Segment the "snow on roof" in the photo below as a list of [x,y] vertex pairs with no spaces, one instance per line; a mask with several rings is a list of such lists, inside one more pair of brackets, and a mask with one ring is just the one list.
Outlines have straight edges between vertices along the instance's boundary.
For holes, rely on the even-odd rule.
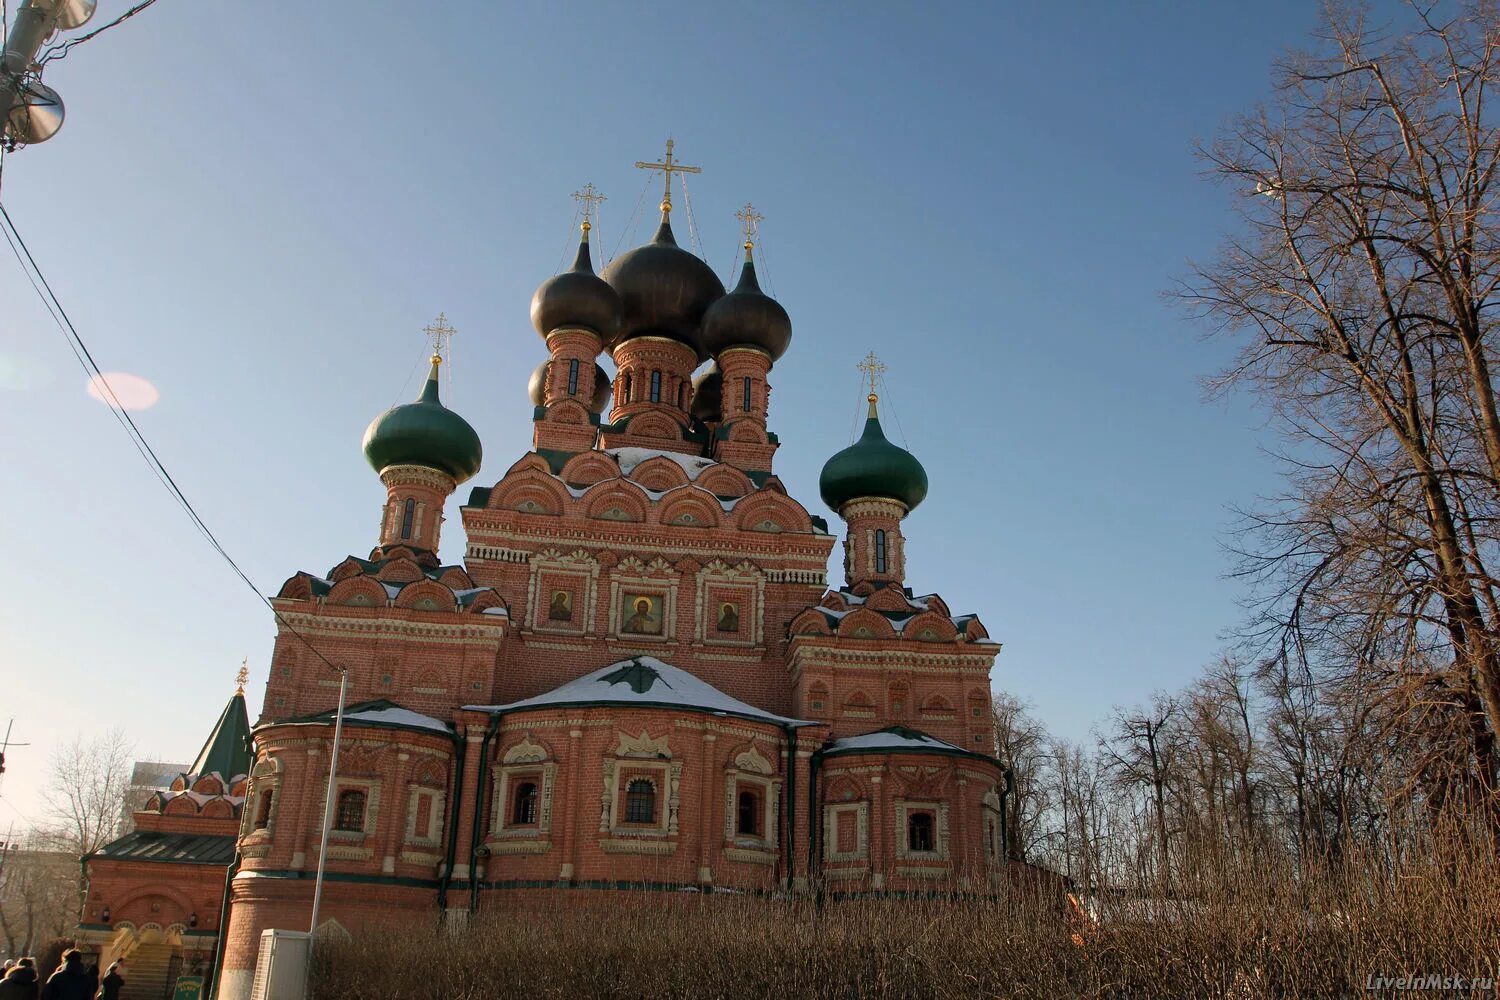
[[390,707],[362,709],[346,713],[346,720],[381,725],[395,725],[429,730],[446,734],[451,733],[451,726],[435,718],[403,708]]
[[505,713],[539,708],[600,704],[617,704],[688,709],[785,725],[811,725],[806,722],[769,713],[732,697],[686,671],[647,655],[639,655],[609,665],[540,695],[508,704],[464,707],[469,710]]
[[604,451],[615,458],[624,474],[628,476],[638,464],[654,457],[664,457],[673,461],[681,467],[690,480],[694,480],[706,469],[718,464],[715,460],[668,451],[634,447],[615,448]]
[[845,752],[898,752],[904,750],[910,751],[955,753],[968,755],[972,752],[918,731],[899,726],[857,736],[834,739],[824,746],[824,753]]

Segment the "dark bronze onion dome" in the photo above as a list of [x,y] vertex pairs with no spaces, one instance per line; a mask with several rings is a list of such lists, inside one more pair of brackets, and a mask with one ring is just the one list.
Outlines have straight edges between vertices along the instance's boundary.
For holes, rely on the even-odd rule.
[[583,234],[573,267],[547,280],[535,292],[531,306],[531,320],[543,338],[555,330],[566,327],[581,327],[591,330],[607,343],[618,335],[623,311],[620,297],[612,286],[594,273],[591,262],[589,242],[590,223],[583,223]]
[[693,378],[693,393],[690,411],[693,418],[706,422],[719,422],[722,418],[722,375],[715,362]]
[[605,342],[605,350],[612,350],[617,344],[636,336],[653,335],[675,339],[693,348],[701,361],[709,356],[702,345],[700,326],[707,309],[725,294],[722,283],[705,262],[676,244],[668,219],[665,216],[652,242],[616,257],[605,270],[604,278],[618,293],[623,304],[623,321],[618,336]]
[[[593,413],[601,413],[607,405],[611,388],[608,374],[599,364],[594,363],[595,375],[593,398],[589,402],[589,410]],[[540,407],[545,405],[546,382],[551,358],[541,362],[531,375],[528,382],[528,395],[534,406]]]
[[829,459],[821,471],[819,484],[822,500],[835,512],[852,499],[870,497],[899,501],[910,511],[924,499],[928,490],[928,478],[922,465],[911,453],[889,442],[883,433],[876,408],[876,395],[869,395],[869,415],[861,438]]
[[792,335],[791,321],[785,309],[775,300],[765,294],[758,284],[754,263],[752,246],[747,240],[745,261],[737,287],[710,306],[704,318],[702,328],[703,347],[714,356],[728,347],[749,346],[758,348],[769,354],[774,362],[785,353]]
[[467,421],[442,405],[439,397],[438,374],[441,358],[434,353],[429,378],[416,401],[391,408],[372,421],[364,436],[363,447],[367,460],[378,473],[393,465],[415,465],[440,471],[460,482],[469,479],[479,470],[482,459],[482,447],[478,435]]

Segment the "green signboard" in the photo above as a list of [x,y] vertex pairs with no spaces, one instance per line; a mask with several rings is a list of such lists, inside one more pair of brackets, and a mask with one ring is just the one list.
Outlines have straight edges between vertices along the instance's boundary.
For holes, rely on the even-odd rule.
[[172,1000],[201,1000],[204,986],[204,978],[200,976],[181,976],[177,980]]

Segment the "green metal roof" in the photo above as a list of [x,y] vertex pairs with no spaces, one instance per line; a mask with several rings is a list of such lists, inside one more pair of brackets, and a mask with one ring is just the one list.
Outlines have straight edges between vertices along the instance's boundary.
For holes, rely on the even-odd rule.
[[87,857],[113,860],[187,864],[228,865],[233,858],[236,840],[235,835],[206,835],[144,831],[135,831],[106,845]]
[[227,703],[212,732],[188,772],[199,775],[217,772],[227,781],[239,775],[248,774],[251,768],[250,730],[243,693],[238,690]]

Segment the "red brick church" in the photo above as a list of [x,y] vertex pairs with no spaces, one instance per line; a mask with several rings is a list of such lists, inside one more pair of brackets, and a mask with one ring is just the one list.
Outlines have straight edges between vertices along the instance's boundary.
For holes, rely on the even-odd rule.
[[[531,377],[535,445],[463,505],[464,560],[445,565],[438,556],[445,500],[481,468],[480,436],[439,398],[440,349],[418,399],[383,413],[368,428],[363,449],[387,493],[374,550],[287,580],[274,600],[280,623],[247,779],[225,790],[240,831],[231,862],[221,998],[247,998],[262,929],[307,929],[318,855],[340,673],[347,668],[349,692],[337,777],[321,917],[348,929],[403,913],[461,921],[476,912],[613,890],[867,893],[992,890],[1004,876],[1003,769],[994,758],[988,674],[999,648],[976,617],[906,587],[904,523],[928,492],[923,466],[883,434],[873,390],[861,439],[827,461],[819,481],[822,500],[843,519],[843,585],[830,588],[826,569],[838,536],[787,492],[773,465],[780,439],[769,428],[770,377],[793,337],[788,313],[758,287],[751,239],[733,291],[673,237],[668,196],[655,238],[593,273],[586,218],[575,264],[537,289],[530,315],[549,355]],[[218,913],[192,901],[200,925],[218,932]],[[86,920],[97,926],[105,899],[94,893]],[[613,381],[596,361],[604,353],[614,362]]]

